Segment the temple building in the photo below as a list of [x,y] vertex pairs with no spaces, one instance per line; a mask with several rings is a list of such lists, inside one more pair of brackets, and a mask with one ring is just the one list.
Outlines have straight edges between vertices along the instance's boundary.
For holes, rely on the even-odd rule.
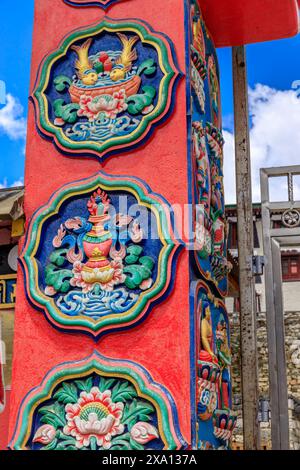
[[0,337],[1,341],[0,382],[0,409],[1,413],[0,424],[0,449],[4,449],[7,445],[8,433],[9,409],[11,388],[12,372],[13,339],[14,335],[14,313],[16,298],[16,290],[18,247],[18,242],[24,230],[24,214],[23,210],[24,188],[19,188],[3,189],[0,190],[0,294]]
[[[289,399],[289,412],[290,446],[292,450],[300,450],[300,325],[299,321],[300,291],[300,247],[293,249],[282,249],[282,266],[284,309],[285,338],[287,365],[287,384]],[[237,277],[239,259],[237,244],[237,215],[236,206],[232,206],[226,206],[226,216],[229,228],[228,245],[229,258],[234,266],[230,278],[230,291],[226,300],[226,305],[229,313],[231,329],[232,363],[233,398],[234,408],[238,415],[237,423],[232,440],[233,448],[238,450],[243,448],[243,430],[242,407],[241,376],[240,335],[238,278]],[[261,442],[261,449],[272,449],[270,422],[271,415],[270,404],[268,360],[265,289],[265,278],[262,274],[256,277],[255,289],[256,293],[257,337],[259,376],[260,420]],[[264,256],[263,243],[263,232],[261,210],[261,204],[253,204],[254,248],[255,255]],[[279,211],[273,214],[274,224],[280,224],[281,216]]]

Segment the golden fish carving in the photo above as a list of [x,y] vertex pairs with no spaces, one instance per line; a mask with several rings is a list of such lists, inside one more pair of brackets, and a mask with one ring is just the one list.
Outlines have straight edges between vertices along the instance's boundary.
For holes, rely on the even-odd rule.
[[135,45],[139,38],[138,36],[134,36],[128,39],[126,35],[121,33],[117,33],[118,36],[123,46],[123,50],[119,58],[117,59],[115,68],[111,71],[110,77],[112,81],[118,81],[124,79],[126,76],[127,72],[131,71],[132,67],[132,63],[137,59],[137,54],[136,49],[133,49],[134,44]]
[[88,85],[95,85],[98,80],[98,75],[94,69],[92,64],[89,58],[89,49],[91,45],[92,40],[93,39],[89,38],[80,46],[73,45],[71,48],[73,50],[77,53],[78,57],[75,66],[77,70],[77,74],[79,79],[81,80],[83,84]]

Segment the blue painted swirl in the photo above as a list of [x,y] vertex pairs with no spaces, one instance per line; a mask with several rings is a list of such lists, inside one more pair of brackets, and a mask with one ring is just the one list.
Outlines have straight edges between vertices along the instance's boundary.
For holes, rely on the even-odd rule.
[[98,319],[107,315],[114,314],[120,314],[128,311],[138,301],[138,295],[133,293],[129,293],[123,288],[110,292],[104,291],[94,288],[92,292],[86,293],[78,291],[72,291],[64,296],[59,297],[57,304],[63,314],[70,316],[87,316],[91,318]]

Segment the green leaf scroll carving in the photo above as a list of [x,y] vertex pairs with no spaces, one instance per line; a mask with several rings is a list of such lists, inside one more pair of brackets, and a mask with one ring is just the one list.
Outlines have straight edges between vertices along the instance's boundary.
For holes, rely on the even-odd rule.
[[133,95],[127,99],[128,108],[128,112],[132,115],[138,115],[139,113],[148,114],[149,111],[153,109],[153,107],[147,111],[147,109],[151,106],[156,95],[156,91],[154,87],[149,86],[142,87],[143,94],[139,94]]
[[72,80],[68,77],[64,75],[60,75],[54,79],[54,85],[57,91],[59,92],[63,92],[67,90],[70,86],[72,84]]
[[56,99],[53,104],[55,116],[59,118],[63,119],[64,122],[69,123],[75,123],[78,117],[77,114],[78,108],[79,110],[79,105],[75,103],[65,104],[65,101],[62,99]]

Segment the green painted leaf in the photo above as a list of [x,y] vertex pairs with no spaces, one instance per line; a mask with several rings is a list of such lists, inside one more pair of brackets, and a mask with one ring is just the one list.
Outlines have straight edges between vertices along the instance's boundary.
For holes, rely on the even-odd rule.
[[125,264],[128,265],[132,265],[138,262],[138,256],[131,255],[127,255],[129,256],[126,256],[125,260]]
[[99,388],[101,392],[103,392],[107,390],[110,390],[114,383],[115,383],[115,379],[106,379],[102,377],[101,378],[99,384]]
[[128,382],[127,381],[125,382],[118,382],[116,386],[113,388],[112,393],[112,400],[115,402],[122,401],[120,402],[125,402],[132,399],[136,397],[137,395],[135,388]]
[[56,265],[52,264],[47,264],[45,271],[45,281],[48,286],[52,286],[57,292],[61,292],[65,293],[69,291],[70,287],[70,283],[69,280],[73,278],[73,274],[71,270],[65,269],[60,269],[62,270],[57,269]]
[[136,115],[141,113],[144,109],[152,104],[156,94],[156,91],[154,87],[150,86],[143,86],[142,89],[143,93],[130,96],[126,101],[128,105],[128,113],[132,115]]
[[53,405],[45,406],[40,409],[39,412],[42,416],[41,421],[42,423],[49,424],[53,425],[56,429],[59,427],[64,427],[66,423],[65,419],[65,415],[64,406],[59,404],[60,403],[55,402]]
[[140,415],[139,413],[139,417],[140,421],[146,422],[151,421],[151,416],[146,414],[141,413]]
[[43,450],[57,450],[58,439],[57,441],[56,437],[52,442],[40,449]]
[[67,249],[60,249],[53,251],[50,256],[49,259],[51,262],[52,263],[60,267],[64,265],[66,262]]
[[58,99],[53,102],[54,112],[56,117],[58,118],[62,118],[66,123],[70,123],[72,124],[76,122],[78,118],[77,112],[80,107],[78,103],[73,103],[65,104],[65,101],[62,99]]
[[139,259],[139,263],[140,263],[152,272],[153,268],[154,268],[155,262],[152,257],[146,256],[144,256]]
[[[138,288],[141,283],[151,277],[155,262],[151,257],[148,256],[138,257],[142,254],[143,248],[137,245],[131,245],[126,249],[128,254],[125,259],[125,266],[123,272],[127,275],[125,281],[125,285],[130,289],[134,289]],[[139,262],[139,264],[136,263]]]
[[131,438],[130,439],[130,445],[132,450],[144,450],[144,446],[138,443]]
[[143,248],[138,245],[132,245],[132,244],[127,247],[127,254],[128,252],[130,256],[131,255],[138,257],[140,256],[143,250]]
[[138,262],[139,257],[141,254],[143,250],[142,247],[141,247],[137,245],[129,245],[127,249],[127,255],[125,259],[125,264],[128,265],[132,265]]
[[130,289],[135,289],[140,285],[143,280],[148,280],[151,276],[151,270],[149,270],[146,266],[140,265],[134,264],[136,265],[125,266],[123,270],[124,274],[127,274],[125,281],[126,286]]
[[70,123],[74,123],[77,121],[78,117],[77,112],[80,108],[81,107],[77,104],[75,103],[71,103],[64,106],[63,107],[62,118],[65,122]]
[[88,393],[89,393],[93,385],[93,381],[92,377],[91,377],[84,381],[82,380],[76,380],[75,382],[79,390],[84,391]]
[[130,289],[135,289],[140,285],[143,280],[142,268],[140,266],[136,265],[132,265],[130,266],[126,266],[123,270],[124,274],[126,274],[125,285]]
[[76,386],[74,384],[64,383],[63,383],[61,388],[54,394],[53,398],[65,404],[70,403],[76,403],[78,399],[78,395]]
[[62,108],[65,102],[63,99],[58,99],[53,102],[54,113],[57,118],[62,118]]
[[129,433],[125,433],[124,435],[117,437],[116,437],[111,440],[111,445],[112,443],[110,450],[129,450],[131,449],[130,440],[131,438]]
[[65,436],[66,440],[62,442],[59,442],[56,449],[54,450],[77,450],[76,445],[76,441],[73,437],[69,436]]
[[57,91],[59,92],[63,92],[67,89],[69,88],[72,83],[72,81],[68,76],[64,75],[59,75],[61,76],[57,76],[54,80],[54,85]]
[[139,420],[140,415],[148,415],[154,413],[155,411],[154,407],[152,405],[145,402],[134,399],[131,404],[127,404],[125,407],[122,419],[122,423],[125,425],[126,424],[131,427],[134,424]]
[[147,76],[151,76],[152,75],[156,72],[157,68],[157,67],[153,59],[146,59],[139,67],[137,73],[138,75],[142,75],[143,73]]

